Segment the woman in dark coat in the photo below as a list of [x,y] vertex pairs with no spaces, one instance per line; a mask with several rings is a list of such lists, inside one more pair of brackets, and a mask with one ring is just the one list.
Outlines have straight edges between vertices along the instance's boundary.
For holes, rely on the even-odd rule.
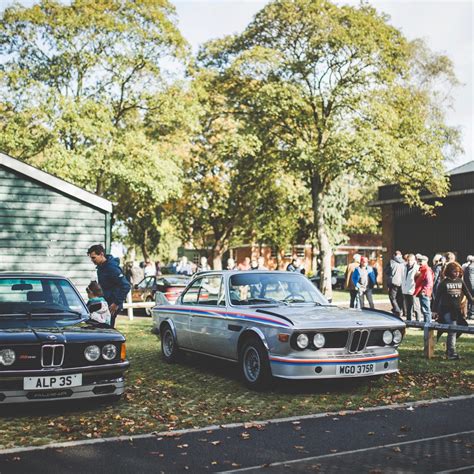
[[[445,272],[445,279],[439,284],[434,307],[439,316],[439,322],[442,324],[456,325],[465,323],[462,312],[462,300],[464,295],[472,305],[473,298],[462,277],[463,273],[461,266],[456,262],[451,262],[446,265]],[[447,347],[447,357],[451,360],[459,359],[459,355],[456,352],[456,336],[454,332],[448,330]]]

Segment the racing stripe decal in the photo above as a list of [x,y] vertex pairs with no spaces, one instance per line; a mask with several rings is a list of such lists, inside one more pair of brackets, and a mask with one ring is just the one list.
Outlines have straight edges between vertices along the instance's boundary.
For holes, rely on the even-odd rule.
[[191,308],[187,307],[177,307],[176,306],[167,308],[165,307],[160,307],[158,311],[168,311],[176,313],[197,313],[212,316],[220,315],[226,316],[237,319],[270,324],[282,327],[291,327],[287,324],[282,322],[266,316],[251,314],[240,313],[235,311],[215,310],[210,311],[193,307]]

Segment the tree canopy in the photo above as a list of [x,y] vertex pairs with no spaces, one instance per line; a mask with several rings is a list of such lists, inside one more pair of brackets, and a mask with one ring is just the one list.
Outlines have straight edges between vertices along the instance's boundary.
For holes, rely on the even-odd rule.
[[[327,0],[274,0],[262,8],[243,32],[206,43],[194,61],[176,23],[174,7],[166,0],[73,0],[67,4],[51,0],[43,0],[29,8],[16,5],[5,9],[0,18],[0,149],[115,202],[116,218],[126,227],[130,241],[140,246],[145,257],[159,247],[162,229],[173,223],[182,238],[212,249],[215,267],[220,267],[223,253],[234,243],[265,242],[280,250],[296,240],[312,240],[322,259],[322,290],[330,297],[331,251],[346,231],[374,229],[378,217],[364,209],[378,184],[398,182],[405,201],[430,213],[434,208],[419,197],[423,190],[442,197],[448,190],[443,161],[458,148],[457,131],[445,124],[443,86],[457,83],[448,57],[432,53],[421,40],[410,42],[381,14],[364,2],[359,7],[339,6]],[[170,219],[163,228],[163,217]]]
[[331,294],[330,276],[332,241],[331,235],[337,227],[328,213],[334,209],[339,216],[347,204],[347,198],[340,199],[344,177],[352,177],[357,183],[370,177],[379,182],[398,181],[406,201],[413,205],[426,206],[420,198],[420,192],[425,189],[442,196],[447,189],[443,165],[445,149],[455,143],[456,133],[444,124],[442,110],[433,99],[433,83],[441,77],[453,79],[451,64],[447,58],[427,53],[418,43],[409,43],[398,30],[388,23],[388,19],[366,4],[359,7],[339,6],[325,0],[276,0],[264,7],[242,34],[211,42],[201,51],[200,60],[204,66],[229,79],[229,97],[233,97],[234,112],[252,125],[255,135],[261,137],[274,136],[282,166],[304,182],[312,201],[313,227],[322,261],[322,288],[327,295]]
[[6,152],[109,199],[116,203],[116,218],[125,222],[132,238],[146,254],[157,245],[156,229],[162,204],[180,191],[182,143],[177,147],[177,136],[185,133],[187,119],[178,109],[186,107],[186,95],[180,90],[177,94],[164,67],[167,62],[182,68],[188,55],[188,48],[176,25],[174,7],[166,0],[119,1],[115,0],[75,0],[68,4],[50,0],[44,0],[30,8],[12,6],[3,12],[0,22],[0,148]]

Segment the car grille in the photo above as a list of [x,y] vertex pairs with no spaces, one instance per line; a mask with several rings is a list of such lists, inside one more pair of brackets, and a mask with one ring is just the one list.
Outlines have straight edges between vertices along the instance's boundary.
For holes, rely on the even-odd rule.
[[52,345],[43,345],[41,349],[41,365],[46,368],[51,367],[59,367],[63,364],[65,353],[65,349],[64,345],[60,344],[56,344]]
[[120,343],[114,343],[117,349],[117,354],[115,358],[110,361],[106,361],[101,357],[96,361],[91,362],[86,360],[84,353],[87,346],[92,345],[98,345],[101,350],[105,343],[96,343],[93,342],[89,343],[78,343],[68,344],[65,358],[62,368],[72,368],[76,367],[87,366],[102,365],[110,363],[117,363],[120,359],[120,351],[121,347]]
[[0,365],[0,373],[3,371],[20,370],[24,370],[41,369],[41,363],[40,361],[41,357],[41,348],[39,344],[34,345],[32,344],[20,344],[18,345],[2,346],[2,349],[11,349],[15,351],[16,356],[16,360],[12,366],[6,366]]
[[323,332],[325,339],[325,343],[324,348],[342,348],[346,347],[347,342],[349,334],[349,331],[339,331],[337,332]]
[[386,330],[372,330],[370,334],[367,346],[385,346],[385,344],[383,341],[383,332]]
[[359,352],[365,349],[369,338],[369,330],[364,329],[362,330],[356,330],[352,332],[352,337],[350,342],[349,351],[352,353]]

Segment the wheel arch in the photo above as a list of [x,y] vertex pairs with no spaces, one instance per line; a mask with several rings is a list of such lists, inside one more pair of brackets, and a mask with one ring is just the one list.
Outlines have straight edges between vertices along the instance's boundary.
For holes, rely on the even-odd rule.
[[175,339],[176,341],[177,339],[177,333],[176,328],[174,323],[171,319],[167,318],[162,321],[161,322],[159,326],[160,335],[161,335],[166,325],[170,326],[172,332]]
[[249,327],[244,330],[239,337],[237,348],[237,353],[239,356],[242,346],[247,339],[251,337],[257,337],[262,343],[268,352],[270,350],[269,345],[262,330],[256,327]]

